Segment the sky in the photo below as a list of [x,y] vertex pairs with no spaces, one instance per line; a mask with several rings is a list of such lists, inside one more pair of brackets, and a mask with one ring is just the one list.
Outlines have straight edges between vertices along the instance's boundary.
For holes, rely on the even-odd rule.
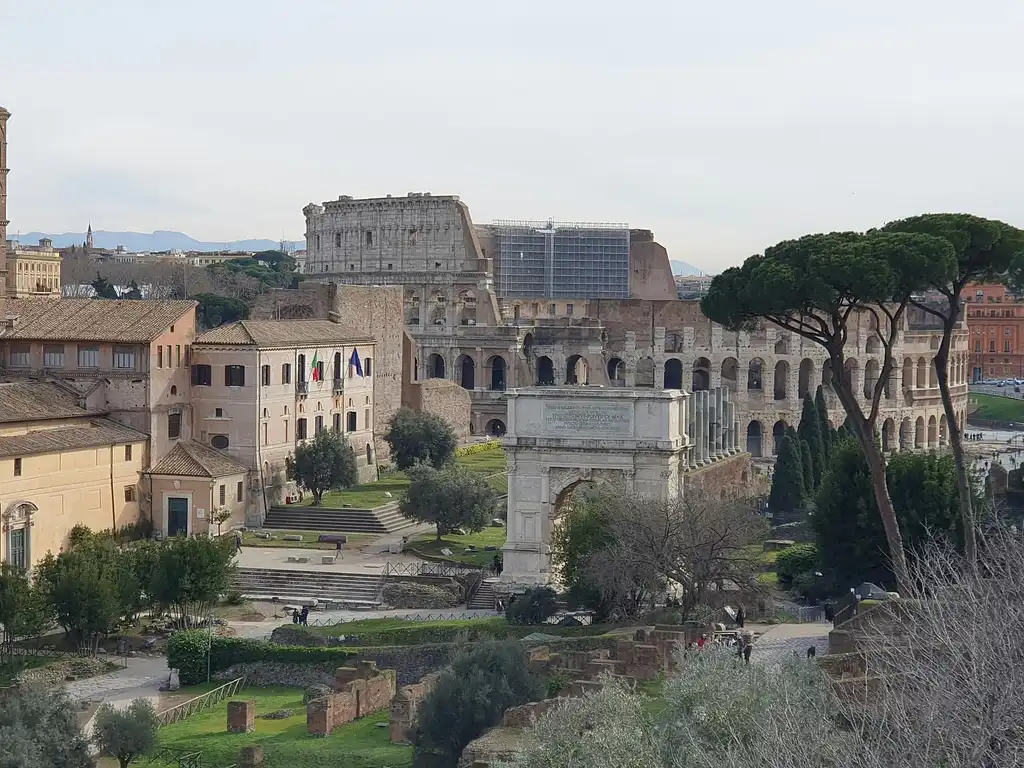
[[671,255],[713,273],[779,241],[815,231],[860,230],[918,212],[964,211],[1024,225],[1019,183],[1024,167],[1024,4],[1018,0],[871,0],[591,1],[253,0],[130,0],[0,0],[0,104],[14,113],[8,126],[9,232],[107,230],[178,230],[202,240],[303,238],[302,206],[346,194],[361,198],[419,191],[460,195],[477,223],[506,219],[622,222],[652,230]]

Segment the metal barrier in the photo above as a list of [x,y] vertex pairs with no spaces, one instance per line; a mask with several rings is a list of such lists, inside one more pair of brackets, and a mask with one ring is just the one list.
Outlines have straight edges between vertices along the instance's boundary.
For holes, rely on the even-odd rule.
[[382,572],[382,577],[401,576],[418,576],[455,577],[475,572],[486,571],[487,567],[458,563],[436,562],[426,561],[422,562],[388,562]]
[[[419,613],[402,616],[389,616],[386,620],[390,621],[394,620],[405,621],[412,623],[438,621],[454,621],[487,618],[489,616],[478,612],[464,612],[434,613]],[[367,619],[357,616],[343,618],[309,619],[307,625],[321,627],[329,627],[354,622],[366,621]]]
[[246,678],[240,677],[195,698],[191,699],[157,714],[157,718],[160,726],[168,725],[185,719],[203,710],[237,694],[244,686]]

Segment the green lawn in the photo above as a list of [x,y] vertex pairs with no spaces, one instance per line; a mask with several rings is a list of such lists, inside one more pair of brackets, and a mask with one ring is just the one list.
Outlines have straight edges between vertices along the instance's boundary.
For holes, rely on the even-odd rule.
[[457,458],[458,463],[472,471],[490,474],[497,473],[503,473],[507,471],[507,463],[503,449],[499,446]]
[[[160,746],[203,753],[202,764],[215,767],[234,765],[238,760],[242,746],[263,745],[267,766],[287,766],[291,768],[322,768],[335,765],[350,768],[407,768],[412,765],[412,747],[389,744],[388,728],[377,728],[376,723],[388,721],[388,711],[382,711],[339,728],[325,739],[306,734],[306,709],[302,702],[302,688],[248,688],[235,698],[256,700],[255,732],[246,734],[227,734],[226,701],[187,719],[159,729]],[[282,709],[293,709],[292,717],[279,720],[262,719],[260,715]],[[196,696],[205,691],[205,687],[195,687]]]
[[472,640],[484,640],[522,637],[537,632],[563,637],[585,637],[605,635],[616,626],[603,624],[572,627],[559,627],[552,625],[510,625],[503,616],[482,618],[424,621],[403,620],[399,618],[358,620],[327,626],[311,626],[307,628],[309,632],[329,636],[343,635],[358,638],[357,647],[404,646],[454,642],[462,636],[467,636]]
[[[264,539],[257,536],[255,531],[243,531],[243,546],[249,546],[265,548],[281,547],[332,550],[336,549],[335,544],[330,542],[318,542],[318,537],[321,533],[334,535],[338,532],[327,531],[289,530],[274,529],[267,531],[273,534],[273,539]],[[371,534],[350,534],[345,534],[348,540],[347,547],[363,545],[378,537]],[[303,536],[303,542],[285,541],[284,535],[297,534]]]
[[[420,553],[460,563],[482,566],[491,565],[496,551],[484,551],[484,547],[491,546],[502,547],[506,540],[506,529],[502,527],[488,527],[477,533],[470,533],[462,536],[450,534],[437,541],[435,534],[425,534],[415,539],[407,546],[407,550],[414,550]],[[466,546],[476,546],[479,551],[471,553],[464,552]],[[452,556],[444,556],[441,551],[444,547],[453,550]]]
[[981,419],[997,421],[1016,422],[1024,423],[1024,400],[972,392],[969,397],[971,404],[976,403],[978,407],[970,412],[971,416]]

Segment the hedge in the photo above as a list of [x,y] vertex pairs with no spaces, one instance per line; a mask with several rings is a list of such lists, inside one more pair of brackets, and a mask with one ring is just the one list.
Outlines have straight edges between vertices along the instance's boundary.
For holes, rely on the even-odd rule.
[[532,633],[539,633],[561,637],[583,637],[603,635],[610,629],[609,625],[592,625],[572,627],[560,627],[549,625],[509,625],[502,616],[484,620],[476,619],[429,622],[407,622],[408,626],[387,629],[359,628],[358,622],[338,624],[312,628],[317,634],[333,637],[346,636],[345,645],[367,647],[417,645],[454,642],[464,637],[467,641],[499,640],[511,638],[519,638]]
[[500,448],[502,444],[500,440],[490,440],[485,442],[458,447],[455,452],[455,457],[460,457],[491,450],[496,448]]
[[293,663],[297,664],[327,662],[342,665],[356,653],[348,648],[338,647],[314,647],[286,646],[253,639],[213,636],[212,641],[207,630],[188,630],[178,632],[171,636],[167,648],[168,668],[179,670],[181,684],[192,685],[205,682],[207,678],[207,664],[209,655],[209,670],[211,674],[241,663],[266,662]]

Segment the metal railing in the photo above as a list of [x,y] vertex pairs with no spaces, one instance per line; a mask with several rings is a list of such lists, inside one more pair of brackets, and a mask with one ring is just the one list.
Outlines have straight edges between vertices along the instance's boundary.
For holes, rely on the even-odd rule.
[[388,562],[382,572],[382,577],[401,576],[420,576],[455,577],[475,572],[487,570],[485,566],[479,566],[459,563],[437,562]]
[[[457,612],[436,613],[432,612],[419,613],[403,616],[388,616],[389,621],[395,620],[408,621],[411,625],[420,622],[445,621],[453,621],[488,618],[478,612],[461,611]],[[354,622],[366,621],[368,619],[358,616],[349,617],[314,619],[308,619],[307,626],[328,627]]]
[[185,719],[203,710],[237,694],[245,685],[246,677],[240,677],[199,696],[156,714],[160,726],[168,725]]

